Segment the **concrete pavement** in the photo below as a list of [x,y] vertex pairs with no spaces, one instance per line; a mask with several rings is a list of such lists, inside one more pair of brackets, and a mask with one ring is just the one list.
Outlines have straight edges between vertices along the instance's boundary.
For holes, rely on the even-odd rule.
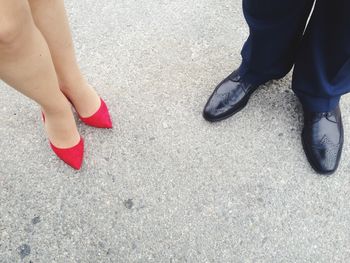
[[[83,71],[110,107],[115,126],[112,131],[98,130],[79,124],[79,129],[86,141],[86,155],[83,169],[78,172],[72,170],[54,156],[48,146],[37,106],[2,83],[0,89],[0,190],[0,262],[62,263],[85,262],[328,262],[348,262],[350,257],[350,163],[350,146],[347,139],[339,172],[329,178],[316,175],[308,164],[302,150],[300,136],[302,116],[300,106],[290,89],[290,76],[263,86],[252,98],[246,109],[232,118],[218,124],[209,124],[202,119],[201,111],[214,86],[241,63],[239,51],[248,33],[241,11],[241,1],[208,0],[204,1],[164,0],[103,0],[66,0],[79,61]],[[350,134],[350,99],[345,95],[342,104],[346,134]]]

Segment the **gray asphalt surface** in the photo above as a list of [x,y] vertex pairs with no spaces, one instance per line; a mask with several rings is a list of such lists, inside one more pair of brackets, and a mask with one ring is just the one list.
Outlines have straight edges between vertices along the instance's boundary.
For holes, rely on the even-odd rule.
[[[1,83],[0,92],[0,161],[0,262],[62,263],[83,262],[350,262],[350,204],[349,163],[350,145],[346,139],[341,165],[337,173],[329,178],[316,175],[307,162],[301,147],[300,136],[302,117],[300,105],[290,89],[291,76],[265,85],[252,98],[247,108],[233,118],[217,124],[209,124],[202,119],[201,112],[208,97],[217,83],[240,64],[239,52],[248,32],[241,11],[241,1],[207,0],[151,0],[72,0],[66,2],[75,41],[78,59],[84,73],[109,105],[115,125],[113,131],[99,130],[79,124],[79,129],[86,141],[86,155],[83,169],[77,173],[56,158],[49,148],[42,125],[38,106]],[[350,99],[346,95],[342,101],[345,129],[349,133]]]

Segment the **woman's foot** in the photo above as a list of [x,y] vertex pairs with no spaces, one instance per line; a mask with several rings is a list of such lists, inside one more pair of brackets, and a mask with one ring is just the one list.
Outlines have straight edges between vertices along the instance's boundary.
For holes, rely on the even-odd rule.
[[83,161],[84,149],[84,142],[79,133],[77,129],[73,115],[71,109],[70,104],[66,100],[65,106],[60,110],[54,110],[56,111],[48,110],[43,110],[42,113],[46,131],[48,135],[50,143],[51,148],[59,158],[75,169],[80,170]]
[[109,129],[113,127],[108,108],[106,104],[101,97],[100,102],[100,106],[98,110],[92,116],[84,118],[84,117],[79,116],[81,120],[81,121],[90,126],[98,128],[105,128]]
[[100,98],[97,93],[84,79],[73,84],[67,85],[60,85],[61,90],[72,103],[79,116],[86,118],[91,116],[99,110],[101,102]]
[[46,130],[49,139],[51,143],[55,146],[59,148],[69,148],[79,143],[80,139],[80,135],[77,128],[75,121],[69,102],[67,101],[65,105],[60,109],[54,110],[42,110],[44,117],[45,130]]
[[67,97],[70,100],[79,116],[80,119],[86,124],[93,127],[100,128],[112,128],[112,123],[108,109],[108,108],[103,99],[99,97],[94,89],[85,81],[78,81],[75,86],[71,85],[61,85],[61,90]]

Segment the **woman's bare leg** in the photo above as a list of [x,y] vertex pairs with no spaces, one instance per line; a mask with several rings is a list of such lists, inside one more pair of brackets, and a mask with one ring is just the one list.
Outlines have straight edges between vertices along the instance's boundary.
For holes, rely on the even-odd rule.
[[73,103],[77,111],[82,117],[86,117],[90,116],[97,111],[100,105],[100,100],[94,89],[87,83],[80,70],[76,60],[71,34],[63,0],[29,0],[34,20],[37,26],[45,38],[48,44],[55,67],[60,87],[64,94],[66,94]]
[[0,0],[0,78],[14,88],[28,97],[34,100],[41,105],[46,117],[45,127],[51,142],[58,147],[65,148],[73,146],[79,142],[80,138],[69,103],[62,92],[60,91],[54,67],[49,50],[44,38],[36,27],[32,18],[30,8],[27,1],[19,0]]

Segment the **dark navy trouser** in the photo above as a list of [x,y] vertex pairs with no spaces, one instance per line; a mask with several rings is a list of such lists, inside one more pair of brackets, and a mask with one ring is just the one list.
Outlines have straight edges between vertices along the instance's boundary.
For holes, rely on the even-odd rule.
[[243,0],[243,11],[250,30],[250,35],[242,50],[242,64],[240,68],[240,74],[253,83],[261,84],[269,80],[283,77],[294,67],[292,88],[304,106],[313,111],[329,111],[337,105],[341,96],[350,91],[350,0],[316,0],[315,8],[305,32],[304,30],[315,0]]

